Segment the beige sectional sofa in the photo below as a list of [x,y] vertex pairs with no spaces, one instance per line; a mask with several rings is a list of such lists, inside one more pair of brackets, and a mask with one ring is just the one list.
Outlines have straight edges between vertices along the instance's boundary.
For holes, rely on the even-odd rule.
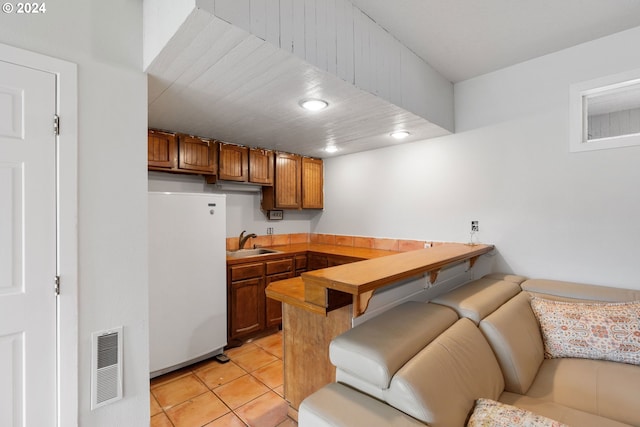
[[[350,330],[333,340],[330,347],[331,362],[337,367],[336,381],[305,399],[300,406],[299,423],[300,427],[345,426],[465,426],[474,411],[475,402],[481,398],[504,403],[576,427],[640,426],[640,365],[572,357],[546,358],[541,325],[531,305],[532,298],[541,297],[546,300],[578,303],[640,301],[640,291],[629,290],[547,280],[528,280],[516,275],[491,274],[426,303],[413,302],[405,303]],[[640,331],[635,333],[640,346]]]

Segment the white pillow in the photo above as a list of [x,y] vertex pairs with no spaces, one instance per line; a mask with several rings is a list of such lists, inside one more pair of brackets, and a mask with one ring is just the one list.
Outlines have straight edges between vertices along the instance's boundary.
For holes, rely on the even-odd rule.
[[585,303],[557,301],[533,297],[531,301],[531,306],[540,326],[544,343],[546,358],[557,358],[570,357],[605,360],[640,365],[640,302],[604,303]]
[[523,409],[489,399],[480,398],[476,402],[473,413],[466,427],[511,427],[515,426],[526,427],[570,427],[562,423],[531,412]]

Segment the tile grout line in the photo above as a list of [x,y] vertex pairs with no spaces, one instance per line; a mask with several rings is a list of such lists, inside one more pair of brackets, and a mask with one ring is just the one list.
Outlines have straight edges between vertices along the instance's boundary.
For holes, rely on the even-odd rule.
[[225,407],[230,411],[208,422],[209,423],[219,419],[231,413],[245,426],[249,426],[244,420],[236,411],[238,409],[272,392],[277,396],[284,400],[284,396],[274,390],[283,384],[272,387],[256,376],[253,373],[277,362],[283,362],[283,358],[267,349],[267,346],[260,345],[258,342],[250,342],[257,348],[253,349],[248,349],[235,356],[235,358],[259,349],[276,358],[277,359],[250,371],[241,366],[230,357],[232,363],[245,373],[238,378],[248,375],[267,388],[267,391],[242,404],[233,410],[215,391],[215,390],[237,379],[231,380],[224,384],[220,384],[214,388],[209,387],[202,378],[198,375],[197,370],[201,369],[206,365],[202,363],[198,363],[182,369],[186,371],[167,381],[157,384],[152,387],[150,386],[152,397],[156,402],[161,411],[154,415],[164,414],[171,426],[175,427],[175,425],[169,416],[166,410],[161,405],[153,393],[153,389],[172,383],[188,376],[194,376],[198,382],[204,386],[207,391],[175,404],[167,409],[170,409],[210,392],[225,405]]

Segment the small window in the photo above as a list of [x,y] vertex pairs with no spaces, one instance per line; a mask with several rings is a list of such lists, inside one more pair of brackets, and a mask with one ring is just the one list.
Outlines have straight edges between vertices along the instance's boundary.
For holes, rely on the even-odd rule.
[[640,70],[636,71],[577,84],[571,86],[571,120],[570,151],[574,152],[640,145]]

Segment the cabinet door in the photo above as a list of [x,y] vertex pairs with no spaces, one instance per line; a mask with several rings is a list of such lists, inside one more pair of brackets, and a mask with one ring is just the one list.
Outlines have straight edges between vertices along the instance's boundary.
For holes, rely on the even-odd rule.
[[230,286],[229,299],[229,338],[236,338],[262,331],[265,327],[265,307],[264,280],[261,278],[252,279],[232,282]]
[[219,179],[226,180],[244,182],[248,182],[248,148],[236,145],[220,143],[219,154]]
[[287,153],[277,153],[275,163],[275,207],[282,209],[299,209],[301,206],[301,156]]
[[265,185],[273,185],[274,161],[274,155],[273,151],[254,148],[249,149],[249,182]]
[[296,255],[294,260],[295,270],[295,276],[299,276],[303,272],[307,271],[307,255]]
[[148,131],[148,168],[154,170],[161,169],[169,169],[177,167],[177,148],[176,135],[171,133],[163,132],[150,129]]
[[214,175],[217,171],[217,149],[215,141],[186,135],[179,135],[178,145],[179,147],[179,167],[181,170]]
[[[280,301],[274,300],[270,298],[266,298],[266,327],[279,326],[282,322],[282,304]],[[288,279],[294,275],[291,273],[284,273],[275,275],[267,276],[266,281],[266,287],[272,282]]]
[[328,266],[328,260],[327,256],[323,255],[313,254],[308,254],[308,260],[307,269],[310,271],[327,268]]
[[323,209],[323,161],[320,159],[314,159],[304,157],[306,158],[302,158],[302,208],[311,209]]

